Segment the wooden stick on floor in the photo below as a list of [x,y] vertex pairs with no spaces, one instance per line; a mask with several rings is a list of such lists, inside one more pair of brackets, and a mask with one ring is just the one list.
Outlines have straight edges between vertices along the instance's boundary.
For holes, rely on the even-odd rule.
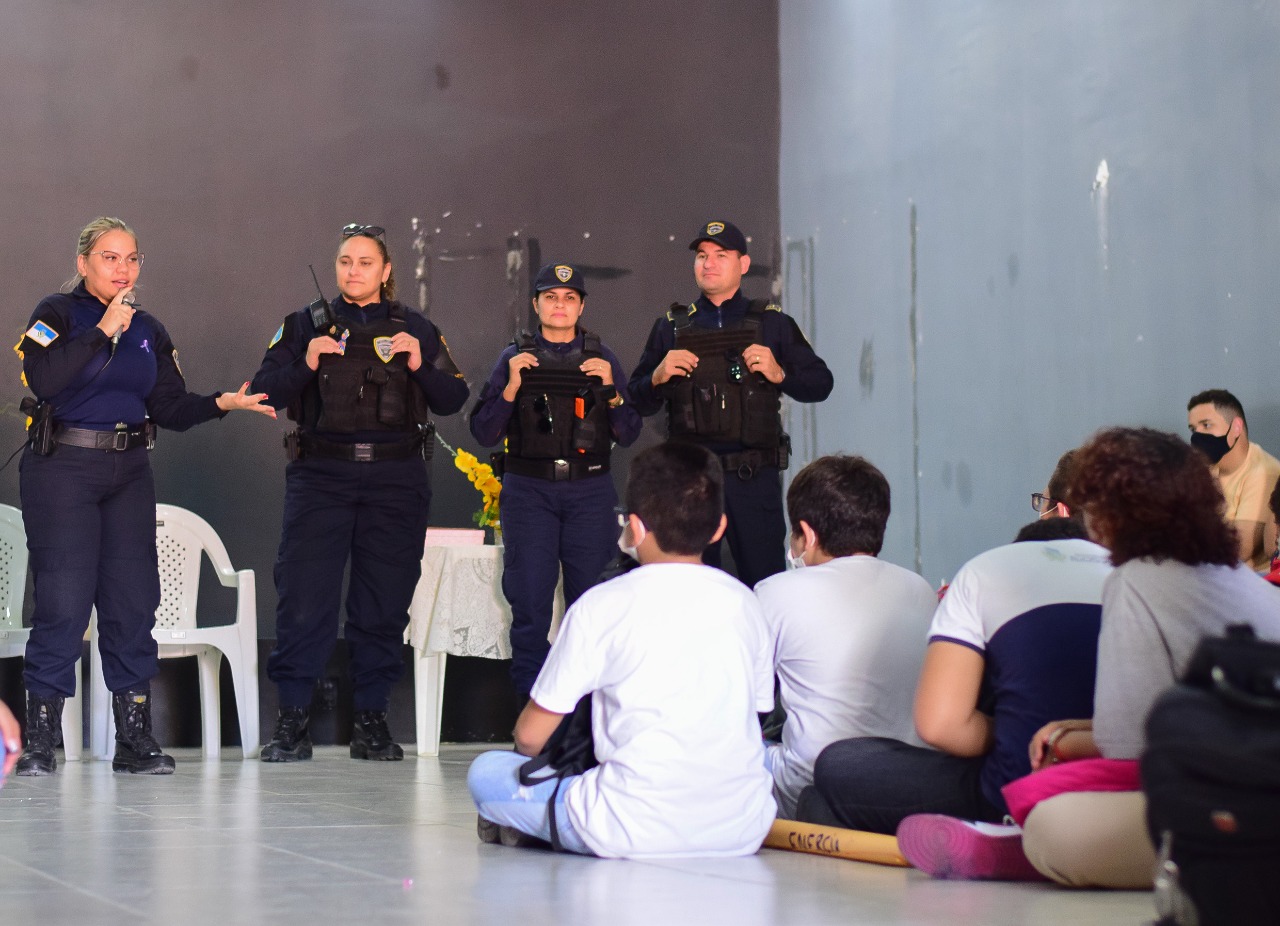
[[900,867],[911,867],[899,851],[897,840],[894,836],[779,819],[774,822],[762,845],[771,848],[815,854]]

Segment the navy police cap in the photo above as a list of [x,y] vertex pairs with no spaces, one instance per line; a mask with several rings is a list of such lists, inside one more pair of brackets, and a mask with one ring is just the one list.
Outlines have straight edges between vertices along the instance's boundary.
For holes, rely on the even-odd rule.
[[747,240],[739,229],[731,223],[722,221],[709,221],[699,228],[697,235],[688,247],[694,251],[702,241],[711,241],[728,250],[736,251],[742,254],[748,254]]
[[552,263],[544,266],[540,269],[535,279],[534,288],[535,293],[539,293],[556,288],[565,287],[576,290],[582,297],[587,295],[581,272],[572,265],[561,263]]

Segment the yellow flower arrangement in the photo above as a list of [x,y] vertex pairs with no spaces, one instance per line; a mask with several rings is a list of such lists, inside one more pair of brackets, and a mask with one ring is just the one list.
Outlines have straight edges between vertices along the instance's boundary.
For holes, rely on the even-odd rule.
[[482,494],[482,508],[473,514],[473,519],[478,526],[483,527],[496,526],[499,522],[500,511],[499,504],[501,485],[489,464],[482,464],[474,454],[461,449],[455,449],[443,440],[437,432],[436,437],[440,444],[452,455],[456,468],[465,474],[472,485]]

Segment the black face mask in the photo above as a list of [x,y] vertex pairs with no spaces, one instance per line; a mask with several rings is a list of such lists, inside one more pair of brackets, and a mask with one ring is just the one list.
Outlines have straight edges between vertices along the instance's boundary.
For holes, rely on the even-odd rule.
[[1196,432],[1190,435],[1190,444],[1206,455],[1211,463],[1216,465],[1235,445],[1229,443],[1226,435],[1218,436],[1206,433]]

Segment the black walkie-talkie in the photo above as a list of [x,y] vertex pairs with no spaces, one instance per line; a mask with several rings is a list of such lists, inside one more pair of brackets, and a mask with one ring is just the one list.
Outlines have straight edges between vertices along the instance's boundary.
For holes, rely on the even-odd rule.
[[320,333],[327,334],[333,337],[338,337],[338,329],[329,303],[324,296],[312,265],[308,265],[318,294],[318,299],[309,304],[308,309],[314,330]]

